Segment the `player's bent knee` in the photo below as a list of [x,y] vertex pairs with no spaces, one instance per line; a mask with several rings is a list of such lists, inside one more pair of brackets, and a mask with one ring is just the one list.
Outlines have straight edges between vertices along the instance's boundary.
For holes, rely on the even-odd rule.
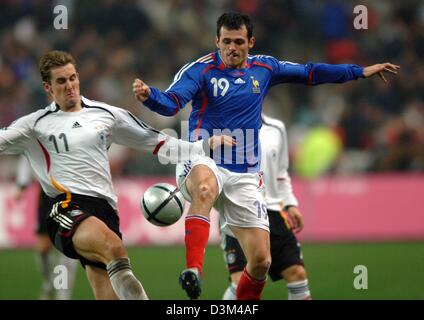
[[202,202],[210,202],[215,200],[216,196],[216,188],[211,187],[210,183],[203,183],[198,186],[197,195],[197,199],[201,201]]
[[295,275],[298,279],[299,280],[303,280],[307,278],[307,274],[303,266],[297,266],[296,270]]
[[257,255],[252,262],[252,269],[254,269],[255,273],[260,274],[266,274],[268,271],[270,267],[271,263],[271,257],[269,256],[263,255]]
[[268,271],[271,265],[271,258],[266,258],[262,260],[261,260],[259,264],[259,266],[265,270],[266,270],[266,272]]
[[303,266],[299,265],[296,265],[294,269],[292,271],[291,275],[292,281],[301,281],[307,279],[307,274]]
[[217,196],[217,190],[216,183],[214,179],[206,179],[204,180],[203,180],[199,183],[191,188],[191,195],[193,199],[193,201],[198,201],[202,203],[213,203],[215,200]]
[[209,168],[205,166],[199,165],[194,168],[188,179],[187,184],[187,190],[194,201],[207,202],[212,202],[216,199],[218,192],[218,183],[216,178],[213,172]]
[[115,260],[119,258],[127,257],[127,253],[122,241],[123,240],[117,239],[108,239],[106,243],[106,250],[105,255],[108,262]]

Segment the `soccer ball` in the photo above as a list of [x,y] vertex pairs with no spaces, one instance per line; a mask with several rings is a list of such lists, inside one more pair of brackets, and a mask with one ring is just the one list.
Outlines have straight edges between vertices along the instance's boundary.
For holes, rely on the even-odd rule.
[[167,183],[159,183],[149,187],[144,193],[141,202],[141,209],[146,219],[151,223],[157,226],[168,226],[173,224],[179,220],[183,214],[185,201],[183,196],[179,190],[174,185]]

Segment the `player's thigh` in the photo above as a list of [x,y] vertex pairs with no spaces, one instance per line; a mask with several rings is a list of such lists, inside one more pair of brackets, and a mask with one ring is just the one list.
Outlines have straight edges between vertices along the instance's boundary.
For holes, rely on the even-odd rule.
[[177,183],[184,197],[187,201],[192,202],[192,195],[195,195],[196,191],[199,190],[199,186],[203,183],[207,185],[210,189],[209,191],[216,197],[218,196],[222,189],[223,179],[214,161],[210,158],[203,157],[194,161],[190,160],[179,164],[176,167],[176,177]]
[[81,222],[78,226],[72,238],[74,248],[77,253],[87,259],[93,261],[98,261],[106,264],[119,257],[126,257],[127,254],[122,241],[105,223],[96,217],[90,216]]
[[106,270],[101,268],[96,267],[91,265],[86,265],[86,270],[87,278],[93,291],[94,296],[96,300],[117,300],[118,298],[115,293],[110,282],[109,277]]

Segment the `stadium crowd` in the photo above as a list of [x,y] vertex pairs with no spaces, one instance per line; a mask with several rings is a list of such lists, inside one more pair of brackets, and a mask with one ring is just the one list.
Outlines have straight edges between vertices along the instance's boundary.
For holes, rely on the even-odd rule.
[[[165,118],[139,106],[132,93],[131,84],[134,78],[141,77],[163,90],[180,66],[214,50],[212,31],[217,17],[224,11],[233,10],[243,11],[253,18],[258,39],[252,54],[267,53],[284,60],[302,63],[310,61],[367,65],[386,59],[401,66],[399,77],[390,78],[386,85],[378,77],[370,81],[333,87],[329,85],[306,90],[298,85],[284,85],[272,90],[264,105],[265,113],[283,119],[288,127],[292,159],[295,169],[306,137],[317,128],[326,128],[335,138],[333,143],[341,147],[326,146],[335,152],[323,171],[339,173],[411,171],[424,172],[424,2],[417,0],[407,0],[399,2],[381,0],[360,2],[368,8],[368,29],[356,30],[353,26],[355,1],[259,0],[172,0],[119,0],[92,1],[72,0],[52,1],[30,0],[5,0],[0,2],[0,121],[0,127],[7,126],[15,119],[47,104],[37,69],[38,58],[49,49],[62,49],[70,52],[78,59],[83,95],[129,109],[154,127],[180,129],[180,119],[186,119],[190,107],[175,117]],[[173,168],[164,167],[129,152],[125,154],[124,174],[147,174],[152,173],[173,174]],[[68,29],[56,30],[52,22],[57,17],[52,8],[60,4],[66,6],[69,15]],[[0,176],[13,179],[15,172],[13,167],[5,165],[0,169]],[[303,171],[299,165],[298,175],[312,176],[323,172]]]

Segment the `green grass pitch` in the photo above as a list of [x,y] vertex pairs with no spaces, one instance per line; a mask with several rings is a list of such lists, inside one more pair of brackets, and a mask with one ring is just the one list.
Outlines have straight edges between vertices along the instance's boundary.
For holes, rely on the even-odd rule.
[[[424,243],[416,242],[404,242],[402,243],[359,243],[337,244],[304,244],[302,248],[309,277],[313,299],[424,299]],[[150,298],[155,299],[176,300],[185,299],[185,294],[180,288],[177,280],[179,272],[184,268],[184,247],[139,247],[129,249],[129,253],[135,273],[142,282]],[[35,253],[31,250],[1,250],[0,255],[0,299],[37,299],[41,282],[35,263]],[[228,284],[228,275],[223,262],[223,256],[219,247],[210,246],[206,249],[202,299],[221,299],[223,293]],[[79,266],[73,299],[93,299],[83,269]],[[284,282],[268,282],[263,295],[263,299],[286,299],[287,295]],[[356,275],[353,270],[356,265],[365,265],[368,271],[368,289],[356,290],[353,285]]]

